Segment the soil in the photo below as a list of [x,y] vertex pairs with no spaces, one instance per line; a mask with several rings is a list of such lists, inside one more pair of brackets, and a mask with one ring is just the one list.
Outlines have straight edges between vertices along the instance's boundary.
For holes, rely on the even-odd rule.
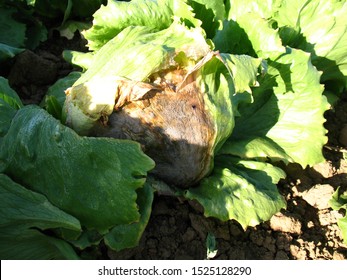
[[[329,141],[323,150],[326,161],[311,168],[304,169],[294,164],[284,167],[288,175],[286,179],[279,183],[278,188],[287,201],[287,209],[275,215],[268,221],[244,231],[236,221],[221,222],[217,219],[204,217],[201,207],[193,201],[185,201],[174,197],[156,196],[154,201],[152,214],[148,225],[137,247],[117,252],[111,251],[102,246],[98,250],[96,258],[127,259],[234,259],[246,260],[265,259],[269,260],[278,259],[282,260],[295,259],[347,259],[347,245],[343,244],[341,232],[337,225],[337,221],[345,213],[332,210],[329,206],[328,201],[337,187],[347,188],[347,161],[342,157],[347,148],[347,94],[345,93],[333,109],[327,111],[325,115]],[[86,51],[85,43],[77,33],[71,41],[61,37],[57,33],[53,33],[48,41],[42,44],[35,51],[25,51],[7,64],[7,67],[1,69],[0,74],[8,78],[12,86],[18,93],[25,104],[39,104],[50,85],[73,70],[72,66],[63,60],[61,54],[63,49]],[[206,240],[212,240],[216,242],[214,250],[207,252]]]

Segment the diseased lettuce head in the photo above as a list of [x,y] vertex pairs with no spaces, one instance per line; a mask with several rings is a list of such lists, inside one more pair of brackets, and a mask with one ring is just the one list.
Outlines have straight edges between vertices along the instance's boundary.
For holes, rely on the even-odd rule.
[[81,135],[103,136],[134,140],[142,144],[144,151],[155,160],[156,166],[153,173],[165,181],[175,185],[186,187],[194,184],[209,173],[212,169],[214,153],[231,133],[234,125],[233,110],[230,97],[234,94],[234,84],[228,67],[218,52],[213,52],[207,43],[201,28],[190,28],[175,22],[167,29],[153,33],[150,29],[143,27],[128,27],[100,49],[96,54],[90,67],[67,93],[65,105],[66,123]]

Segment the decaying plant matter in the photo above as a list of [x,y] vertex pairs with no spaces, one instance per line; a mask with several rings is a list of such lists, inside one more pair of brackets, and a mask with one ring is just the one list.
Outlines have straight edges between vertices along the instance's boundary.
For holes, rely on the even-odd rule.
[[[148,83],[133,81],[123,78],[108,79],[109,85],[113,90],[111,95],[115,104],[113,110],[111,106],[105,107],[100,112],[99,118],[87,133],[91,136],[103,136],[121,139],[130,139],[141,143],[144,152],[156,161],[156,167],[151,172],[166,182],[181,187],[188,187],[198,182],[210,172],[214,153],[214,142],[216,138],[215,121],[212,114],[207,110],[204,99],[207,94],[197,83],[196,79],[201,67],[213,58],[222,59],[217,52],[210,52],[187,72],[187,70],[173,67],[152,74],[148,79]],[[85,96],[105,96],[104,92],[97,86],[106,81],[102,79],[80,85],[67,90],[67,100],[75,98],[76,94],[80,97]],[[80,106],[90,107],[89,103]],[[85,102],[93,100],[84,98]],[[68,119],[68,124],[74,122]]]

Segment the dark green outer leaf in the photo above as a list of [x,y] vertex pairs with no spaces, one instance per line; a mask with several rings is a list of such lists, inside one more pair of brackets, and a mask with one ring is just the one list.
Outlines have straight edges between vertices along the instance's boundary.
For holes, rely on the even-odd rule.
[[80,72],[71,72],[71,73],[63,78],[60,79],[51,86],[47,91],[47,92],[46,96],[55,96],[60,105],[63,106],[63,105],[65,101],[65,90],[73,85],[76,80],[81,77],[82,73]]
[[[34,13],[33,9],[27,7],[18,1],[6,1],[9,6],[15,6],[15,8],[11,8],[7,6],[3,7],[0,7],[0,43],[1,43],[10,48],[12,48],[13,53],[16,49],[18,51],[22,48],[33,49],[37,47],[39,43],[47,39],[47,29],[33,13]],[[5,50],[2,46],[1,52],[5,52],[1,56],[9,56],[11,53],[9,49]],[[5,51],[7,51],[7,55],[6,55]]]
[[0,227],[16,227],[18,232],[25,228],[36,227],[42,229],[57,228],[61,227],[79,232],[81,230],[79,221],[75,218],[67,214],[58,208],[52,205],[47,199],[47,198],[40,194],[29,190],[14,182],[7,176],[3,174],[0,174],[0,199],[1,203],[0,214]]
[[0,174],[0,259],[74,259],[78,258],[73,250],[68,243],[58,239],[50,237],[32,228],[38,228],[42,230],[55,228],[68,229],[77,237],[80,233],[81,229],[79,221],[51,204],[43,195],[33,192],[14,182],[4,174]]
[[63,16],[67,17],[70,13],[71,9],[71,0],[35,0],[35,3],[31,2],[31,4],[34,4],[35,10],[36,12],[45,17],[50,18],[55,18]]
[[16,55],[24,51],[24,49],[22,48],[17,48],[9,46],[5,44],[0,43],[0,62],[2,62],[8,59],[12,58]]
[[11,124],[11,122],[14,116],[19,108],[23,107],[23,105],[19,97],[15,91],[9,86],[7,79],[0,77],[0,137],[4,136],[7,132]]
[[39,46],[41,42],[43,42],[47,40],[48,36],[48,31],[43,23],[37,20],[34,16],[30,17],[28,16],[27,22],[28,21],[27,25],[26,36],[27,38],[25,42],[25,48],[33,50]]
[[46,106],[45,104],[46,110],[47,112],[57,119],[62,120],[62,107],[55,96],[46,96],[45,100]]
[[4,172],[31,189],[46,195],[51,203],[70,214],[78,218],[85,227],[103,232],[116,225],[137,221],[139,217],[136,201],[136,189],[142,186],[145,181],[146,172],[153,168],[154,164],[152,160],[143,154],[138,143],[130,141],[99,138],[86,138],[78,136],[74,131],[62,125],[45,111],[35,106],[26,106],[17,112],[8,132],[4,137],[0,147],[0,171]]
[[11,123],[11,122],[17,111],[17,110],[12,107],[7,103],[4,100],[0,99],[0,140],[1,142],[1,137],[3,137],[7,132],[10,127]]
[[126,248],[131,248],[137,246],[149,220],[152,208],[152,204],[154,196],[154,191],[150,184],[146,182],[143,188],[138,190],[138,197],[137,202],[139,206],[139,209],[141,216],[140,220],[138,222],[127,225],[120,225],[115,227],[106,235],[104,239],[107,246],[114,250],[119,251]]
[[2,77],[0,77],[0,99],[4,100],[7,103],[13,108],[16,109],[23,107],[23,104],[16,92],[9,86],[8,80]]
[[72,6],[72,11],[71,11],[73,16],[76,16],[84,18],[86,17],[90,17],[94,12],[100,8],[101,4],[106,4],[107,2],[107,0],[72,0],[73,5]]
[[33,229],[26,229],[19,234],[14,234],[11,229],[6,229],[0,228],[0,258],[3,260],[48,260],[53,259],[57,260],[66,259],[72,260],[73,259],[79,259],[76,253],[68,243],[62,240],[51,237]]
[[105,4],[108,0],[26,0],[27,4],[35,7],[37,11],[46,17],[60,17],[64,15],[65,20],[71,16],[80,17],[84,18],[89,17],[99,8],[101,4]]
[[7,7],[0,7],[0,43],[13,47],[18,48],[24,47],[25,40],[26,38],[25,34],[26,28],[25,24],[21,23],[17,21],[13,18],[13,14],[17,12],[16,9],[11,8]]

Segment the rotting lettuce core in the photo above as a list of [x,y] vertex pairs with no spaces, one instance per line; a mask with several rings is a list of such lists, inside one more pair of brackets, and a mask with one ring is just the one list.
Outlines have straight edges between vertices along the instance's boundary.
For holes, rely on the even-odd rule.
[[[216,58],[216,54],[211,53],[196,64],[194,68],[188,73],[183,69],[170,69],[152,76],[154,88],[141,99],[131,101],[119,110],[114,111],[109,117],[108,126],[97,125],[94,129],[94,135],[130,139],[134,140],[142,144],[145,153],[155,160],[156,166],[153,173],[168,183],[183,187],[189,186],[196,183],[210,172],[213,166],[213,156],[218,143],[226,140],[233,127],[232,106],[227,106],[223,112],[212,111],[212,105],[222,107],[222,103],[230,104],[229,89],[233,84],[225,78],[221,83],[220,88],[213,88],[201,77],[205,68],[214,67],[224,67],[223,63]],[[223,114],[223,118],[218,118],[217,113]],[[221,120],[225,122],[219,124]]]
[[66,89],[66,103],[65,101],[66,123],[70,126],[78,133],[81,135],[88,135],[95,125],[100,120],[107,120],[108,116],[112,114],[113,110],[122,106],[128,101],[140,99],[142,97],[154,87],[149,84],[133,81],[120,77],[108,77],[104,78],[98,78],[82,84]]
[[[152,173],[170,184],[182,187],[187,187],[196,183],[212,170],[215,151],[230,135],[234,125],[233,110],[230,97],[234,92],[234,84],[229,70],[218,52],[212,52],[205,40],[201,29],[197,28],[190,29],[175,22],[169,29],[154,33],[142,28],[125,30],[102,48],[110,50],[106,52],[99,51],[97,55],[105,57],[99,57],[96,63],[110,59],[115,63],[115,68],[106,63],[102,68],[98,65],[90,68],[85,74],[89,79],[82,75],[82,83],[76,82],[76,85],[66,91],[67,95],[65,105],[66,123],[81,135],[112,137],[122,139],[131,139],[141,143],[145,153],[155,160],[156,166]],[[129,40],[134,44],[127,47],[126,54],[123,53],[119,37],[126,41]],[[138,68],[139,60],[145,67],[145,73],[137,71],[139,74],[126,70]],[[157,56],[152,57],[157,51],[160,61]],[[132,73],[128,77],[125,73]]]

